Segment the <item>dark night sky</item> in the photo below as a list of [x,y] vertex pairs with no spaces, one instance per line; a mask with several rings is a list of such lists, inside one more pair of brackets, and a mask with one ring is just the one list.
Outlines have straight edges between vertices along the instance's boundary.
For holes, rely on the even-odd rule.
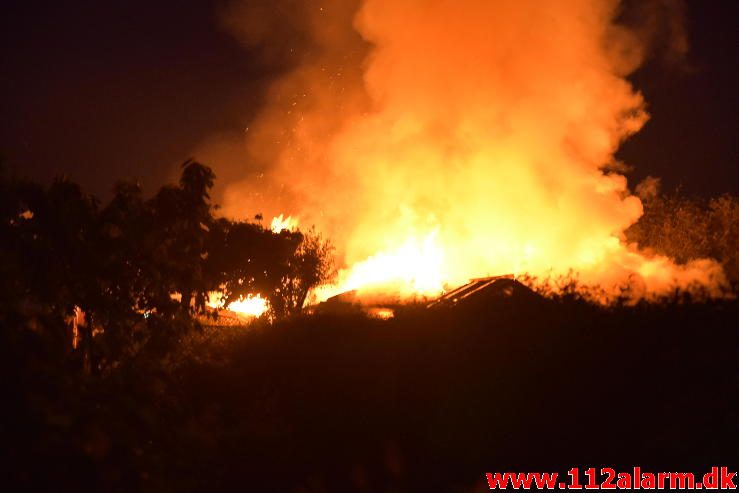
[[[0,21],[1,54],[0,59],[0,152],[10,166],[33,178],[44,180],[65,172],[92,192],[105,196],[118,177],[139,177],[150,191],[172,177],[178,163],[183,162],[203,139],[218,132],[238,131],[246,127],[257,108],[265,86],[283,66],[267,66],[218,27],[215,14],[216,0],[81,1],[49,2],[33,0],[5,0]],[[689,71],[655,59],[631,78],[645,94],[653,118],[641,132],[625,144],[618,156],[635,167],[632,180],[648,175],[661,176],[668,189],[681,184],[686,191],[707,195],[729,192],[739,194],[739,180],[737,138],[738,37],[739,0],[689,0],[687,28],[690,36]]]

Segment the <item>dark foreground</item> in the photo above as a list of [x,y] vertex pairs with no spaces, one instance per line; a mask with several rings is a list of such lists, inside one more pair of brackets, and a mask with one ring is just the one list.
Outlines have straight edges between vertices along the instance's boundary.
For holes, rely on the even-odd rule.
[[385,322],[351,314],[305,317],[274,326],[195,337],[166,360],[126,366],[104,378],[68,376],[62,368],[45,365],[5,346],[3,368],[10,398],[3,407],[4,484],[12,490],[96,491],[391,492],[485,492],[485,471],[566,471],[574,466],[701,471],[705,466],[726,465],[736,470],[739,447],[739,303],[653,305],[603,310],[576,300],[548,301],[524,294],[511,299],[479,300],[464,307],[435,310],[410,309]]

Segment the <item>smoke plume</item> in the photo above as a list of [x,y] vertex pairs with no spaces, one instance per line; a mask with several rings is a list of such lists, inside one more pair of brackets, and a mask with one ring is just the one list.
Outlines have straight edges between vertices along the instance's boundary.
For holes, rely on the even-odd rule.
[[[648,118],[643,98],[625,78],[642,63],[655,39],[650,33],[655,16],[638,25],[624,25],[622,6],[616,0],[366,0],[359,2],[332,0],[321,2],[236,3],[224,12],[225,23],[244,43],[271,46],[270,56],[290,58],[295,67],[273,84],[263,109],[234,151],[244,168],[243,181],[229,183],[223,193],[224,213],[232,216],[289,214],[317,227],[332,239],[347,267],[343,281],[378,271],[404,255],[420,260],[421,266],[400,262],[394,269],[412,268],[405,276],[412,286],[462,282],[471,277],[524,272],[539,276],[577,270],[582,280],[610,286],[629,280],[646,292],[656,293],[695,282],[714,286],[721,278],[720,268],[708,259],[679,267],[665,257],[647,257],[634,245],[626,244],[622,233],[643,214],[640,199],[631,194],[614,154],[622,141],[643,127]],[[675,19],[658,25],[669,27],[677,53],[686,49],[683,32]],[[347,287],[361,287],[357,280]]]

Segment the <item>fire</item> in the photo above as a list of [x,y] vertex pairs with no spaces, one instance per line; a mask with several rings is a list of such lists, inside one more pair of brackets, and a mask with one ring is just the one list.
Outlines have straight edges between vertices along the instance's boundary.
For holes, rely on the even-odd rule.
[[[237,300],[230,303],[224,309],[244,316],[258,318],[265,314],[269,309],[269,304],[268,300],[259,295],[254,295],[250,294],[245,297],[242,297]],[[213,309],[223,309],[226,303],[222,298],[222,293],[215,291],[208,294],[210,296],[206,305]]]
[[[295,211],[333,240],[347,268],[340,273],[338,285],[323,294],[354,289],[386,289],[408,294],[431,294],[474,277],[515,273],[544,277],[577,272],[581,281],[613,289],[626,282],[637,282],[645,293],[660,293],[695,283],[716,287],[724,279],[719,265],[707,259],[680,266],[668,258],[648,255],[624,240],[623,231],[640,218],[643,204],[631,192],[615,155],[621,143],[647,122],[646,102],[625,77],[638,68],[646,53],[638,32],[618,23],[619,6],[616,0],[573,0],[546,3],[536,0],[363,0],[356,15],[347,15],[348,2],[329,0],[317,19],[306,19],[306,33],[314,38],[318,50],[273,85],[269,100],[247,136],[249,153],[266,170],[261,179],[232,183],[224,193],[226,213],[246,210]],[[275,232],[294,226],[290,216],[277,216],[271,226]],[[355,54],[369,53],[363,61]]]
[[263,315],[268,310],[269,305],[267,300],[259,295],[249,295],[245,298],[241,298],[238,300],[230,303],[227,308],[230,311],[244,315],[252,316],[257,318]]
[[445,274],[444,253],[437,240],[437,231],[433,231],[422,238],[410,236],[399,247],[380,252],[340,272],[338,281],[335,285],[323,289],[316,294],[319,302],[339,293],[353,290],[362,291],[374,291],[378,290],[391,291],[403,297],[421,296],[430,297],[441,293],[448,278]]
[[298,225],[298,221],[291,216],[284,217],[284,214],[280,214],[280,215],[273,218],[271,222],[271,229],[273,233],[279,233],[284,230],[292,231],[296,229]]

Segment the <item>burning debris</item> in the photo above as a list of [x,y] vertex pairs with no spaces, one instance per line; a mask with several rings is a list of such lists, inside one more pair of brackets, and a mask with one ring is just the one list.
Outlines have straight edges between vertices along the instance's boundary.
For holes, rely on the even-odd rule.
[[448,292],[428,304],[429,308],[437,306],[453,306],[464,300],[493,292],[497,295],[510,296],[514,293],[514,288],[523,287],[521,284],[516,282],[514,275],[506,275],[504,276],[498,276],[474,279],[470,280],[470,282]]
[[[520,282],[512,275],[506,275],[472,279],[467,283],[431,299],[417,297],[411,301],[431,309],[455,306],[477,300],[494,298],[499,299],[515,296],[519,297],[536,298],[541,296]],[[355,311],[360,311],[373,318],[388,319],[393,318],[397,309],[408,303],[409,299],[385,293],[364,294],[356,290],[351,290],[331,297],[314,308],[316,312],[331,313],[343,313]]]
[[250,294],[246,296],[239,297],[236,301],[229,302],[227,306],[225,301],[222,297],[222,293],[216,291],[209,293],[209,299],[206,305],[212,309],[228,311],[246,318],[258,318],[265,314],[269,309],[269,304],[268,300],[257,294]]

